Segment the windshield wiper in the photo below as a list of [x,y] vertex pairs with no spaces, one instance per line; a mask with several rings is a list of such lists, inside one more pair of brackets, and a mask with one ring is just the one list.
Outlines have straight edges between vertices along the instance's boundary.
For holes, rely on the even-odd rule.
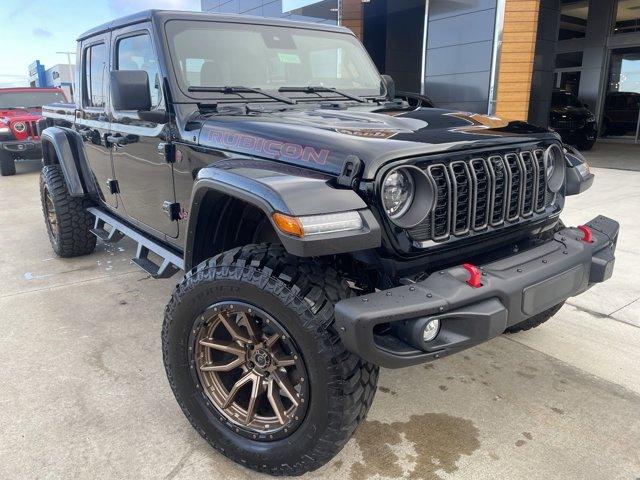
[[287,97],[269,93],[258,88],[254,88],[241,86],[226,86],[222,87],[208,86],[192,86],[188,87],[188,92],[216,92],[228,94],[251,93],[257,93],[269,98],[289,104],[294,105],[298,102]]
[[360,103],[367,103],[367,99],[338,90],[336,88],[320,86],[307,86],[305,87],[283,87],[279,88],[278,92],[288,92],[295,93],[293,92],[308,93],[319,93],[324,92],[328,93],[330,92],[335,93],[349,99],[356,101]]

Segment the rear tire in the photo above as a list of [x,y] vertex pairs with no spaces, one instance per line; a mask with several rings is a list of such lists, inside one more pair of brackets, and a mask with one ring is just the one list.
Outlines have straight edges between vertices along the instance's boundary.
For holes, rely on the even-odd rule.
[[0,152],[0,176],[11,176],[15,175],[16,171],[15,164],[15,159],[10,155],[4,152]]
[[551,318],[561,309],[565,302],[563,302],[524,321],[509,327],[504,332],[510,334],[528,330],[535,328],[539,326]]
[[40,190],[42,207],[47,231],[52,248],[57,255],[64,258],[86,255],[92,253],[95,249],[97,239],[90,231],[93,227],[94,217],[85,210],[91,205],[91,201],[83,197],[72,197],[68,191],[61,167],[57,165],[48,165],[43,168],[40,178]]
[[[346,350],[333,326],[335,303],[349,295],[349,289],[334,270],[311,260],[291,256],[279,245],[259,244],[233,249],[202,263],[188,273],[176,288],[166,309],[162,334],[163,356],[168,379],[175,396],[185,415],[197,431],[218,451],[243,466],[273,475],[300,475],[321,467],[340,451],[366,416],[374,397],[379,369]],[[298,358],[302,358],[306,378],[302,385],[297,367],[287,373],[304,402],[304,410],[295,410],[278,432],[271,435],[262,433],[241,413],[234,418],[229,408],[235,408],[236,395],[233,405],[224,406],[217,402],[210,383],[201,381],[203,368],[213,368],[225,354],[215,349],[216,361],[202,365],[203,357],[198,355],[200,332],[209,327],[206,347],[215,341],[216,329],[210,325],[222,316],[233,319],[237,334],[245,328],[243,317],[237,315],[237,311],[213,306],[228,305],[232,302],[253,305],[252,313],[259,309],[282,325],[285,337],[297,346]],[[257,362],[248,361],[240,366],[234,366],[241,378],[257,366]],[[248,331],[237,336],[231,335],[231,346],[237,350],[241,337],[252,333]],[[262,418],[267,418],[277,411],[263,403]],[[230,385],[228,394],[222,387],[222,398],[232,398]],[[265,321],[257,317],[255,325],[265,327]],[[245,345],[245,352],[254,352],[254,345]],[[238,359],[245,355],[241,347]],[[227,373],[230,364],[225,364],[224,368]]]

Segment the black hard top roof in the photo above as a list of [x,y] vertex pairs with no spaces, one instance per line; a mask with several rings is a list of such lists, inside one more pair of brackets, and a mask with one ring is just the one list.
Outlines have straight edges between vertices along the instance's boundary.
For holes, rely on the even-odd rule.
[[131,15],[119,18],[107,23],[100,25],[89,30],[80,35],[77,40],[80,41],[96,35],[138,23],[152,20],[161,21],[173,19],[188,20],[213,21],[233,23],[251,24],[294,27],[343,33],[351,33],[350,30],[344,27],[314,23],[293,21],[281,19],[252,16],[247,15],[219,14],[180,11],[160,10],[146,10]]

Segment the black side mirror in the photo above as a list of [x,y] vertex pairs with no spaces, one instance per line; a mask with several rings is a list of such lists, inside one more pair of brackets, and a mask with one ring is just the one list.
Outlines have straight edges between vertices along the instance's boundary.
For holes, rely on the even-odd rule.
[[115,110],[121,110],[150,111],[152,106],[148,75],[146,71],[140,70],[113,70],[110,72],[111,92],[112,103]]
[[396,91],[395,82],[391,76],[387,75],[381,75],[383,83],[387,91],[387,95],[390,100],[392,101],[395,99],[396,95]]

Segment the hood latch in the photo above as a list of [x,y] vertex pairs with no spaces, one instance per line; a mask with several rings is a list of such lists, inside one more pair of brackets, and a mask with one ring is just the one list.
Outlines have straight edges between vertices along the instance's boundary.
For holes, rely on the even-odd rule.
[[340,175],[337,178],[337,184],[342,187],[358,190],[363,164],[362,160],[358,157],[354,155],[348,155],[346,158],[342,166]]

